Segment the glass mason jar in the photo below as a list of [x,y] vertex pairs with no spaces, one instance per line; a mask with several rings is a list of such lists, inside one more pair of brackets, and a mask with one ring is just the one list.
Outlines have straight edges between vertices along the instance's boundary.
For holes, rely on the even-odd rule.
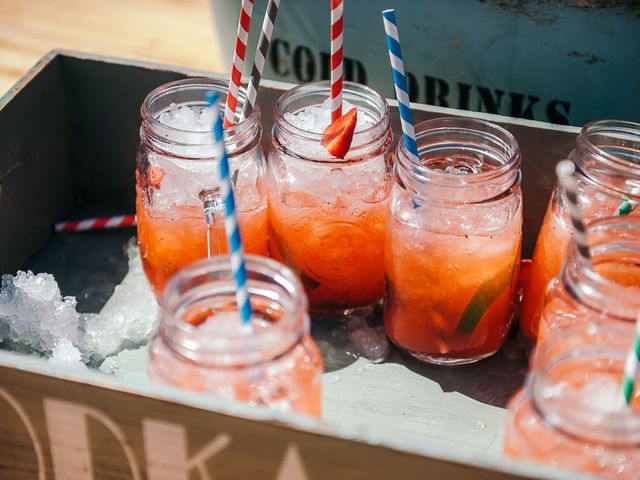
[[228,256],[219,256],[193,263],[180,271],[170,279],[164,291],[159,331],[149,345],[149,374],[152,381],[167,384],[255,405],[263,405],[276,410],[321,416],[321,390],[322,358],[310,335],[306,296],[298,279],[289,269],[271,259],[247,255],[248,286],[254,313],[249,327],[242,325],[239,318],[235,296],[235,284]]
[[520,258],[522,229],[522,199],[520,185],[520,152],[515,138],[501,127],[481,120],[451,117],[428,120],[417,125],[415,130],[419,154],[419,165],[411,160],[402,141],[396,153],[397,176],[390,197],[384,259],[386,284],[384,314],[385,331],[392,342],[424,362],[448,365],[470,363],[492,355],[501,347],[514,315],[514,299]]
[[640,468],[640,421],[638,395],[633,396],[632,408],[621,406],[621,384],[626,354],[633,341],[635,328],[632,324],[609,323],[596,326],[592,324],[556,331],[538,345],[525,386],[509,401],[504,446],[505,454],[516,459],[601,475],[606,478],[623,479],[637,479]]
[[[223,102],[229,82],[215,79],[187,79],[162,85],[151,92],[144,101],[141,108],[142,122],[140,132],[141,142],[137,157],[136,180],[136,207],[140,253],[145,272],[158,300],[166,282],[174,272],[196,260],[206,258],[209,254],[222,254],[228,251],[224,229],[224,218],[219,191],[218,166],[212,132],[212,119],[206,107],[205,92],[213,90],[220,92]],[[266,166],[260,142],[261,138],[260,111],[256,108],[245,121],[225,130],[225,139],[235,189],[240,228],[247,253],[267,255],[267,225],[266,192],[263,182]],[[206,205],[209,218],[205,221],[204,209]]]
[[614,217],[595,221],[587,226],[588,237],[592,259],[589,263],[578,253],[575,241],[570,240],[565,262],[558,276],[551,281],[546,295],[538,332],[538,342],[546,337],[551,331],[590,321],[618,320],[634,323],[640,311],[640,217]]
[[[615,120],[603,120],[592,122],[584,126],[577,138],[576,147],[569,156],[576,166],[578,200],[585,222],[617,215],[638,215],[639,211],[635,207],[640,199],[640,124]],[[570,219],[565,201],[557,184],[553,191],[535,247],[530,275],[525,288],[520,313],[520,324],[522,333],[531,340],[535,340],[538,332],[538,325],[546,288],[553,277],[559,274],[569,240],[572,234]]]
[[[352,105],[358,109],[358,123],[350,149],[345,159],[333,158],[321,144],[322,130],[328,124],[330,83],[325,81],[301,85],[290,90],[277,101],[274,113],[273,146],[269,159],[268,189],[269,205],[269,251],[271,256],[283,262],[299,275],[309,298],[311,312],[315,315],[339,316],[351,310],[371,306],[381,300],[384,286],[382,261],[387,200],[391,184],[390,156],[392,137],[389,122],[389,108],[385,99],[373,90],[363,85],[345,82],[343,91],[344,113]],[[310,120],[315,114],[324,115],[323,126]]]

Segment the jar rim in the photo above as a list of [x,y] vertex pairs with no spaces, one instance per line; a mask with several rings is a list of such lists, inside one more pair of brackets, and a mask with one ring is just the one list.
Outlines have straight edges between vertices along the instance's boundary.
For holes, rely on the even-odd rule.
[[[186,342],[174,342],[171,348],[189,359],[193,355],[223,355],[228,356],[249,354],[249,358],[259,358],[260,351],[250,351],[249,347],[281,340],[285,346],[293,344],[308,332],[308,323],[305,319],[307,310],[307,299],[300,281],[290,269],[278,262],[269,258],[255,255],[246,255],[247,283],[251,295],[257,295],[257,291],[262,293],[261,297],[265,297],[278,303],[283,307],[283,314],[265,330],[248,332],[239,325],[239,329],[217,335],[214,340],[208,339],[206,345],[199,344],[197,348],[190,348],[193,337],[198,335],[198,326],[188,323],[179,315],[179,311],[193,305],[205,298],[210,298],[219,295],[233,295],[236,289],[229,255],[223,255],[197,261],[178,271],[170,278],[165,287],[162,298],[160,331],[175,339],[181,337]],[[255,279],[253,275],[260,275],[269,279],[272,283],[265,287],[264,283]],[[275,296],[283,293],[287,298],[281,301],[266,296],[265,290]],[[207,291],[207,284],[192,283],[196,279],[212,280]],[[219,288],[213,291],[213,281],[224,285],[223,291]],[[215,273],[224,274],[224,278],[214,279]],[[194,291],[205,288],[195,296]],[[192,297],[183,299],[191,291]]]
[[[322,132],[310,132],[295,125],[288,121],[284,115],[284,106],[298,96],[309,93],[319,93],[326,92],[330,94],[331,90],[331,83],[327,80],[320,80],[322,81],[309,82],[298,85],[281,95],[277,101],[274,111],[274,123],[282,122],[293,134],[307,137],[311,140],[322,140]],[[374,89],[366,85],[349,81],[343,81],[343,97],[345,92],[356,93],[362,96],[366,95],[374,99],[382,105],[384,110],[378,121],[374,124],[354,133],[356,134],[363,134],[370,133],[379,128],[386,122],[388,122],[389,105],[385,98]]]
[[390,127],[390,108],[386,99],[380,94],[369,86],[349,81],[343,82],[343,97],[355,102],[361,100],[359,104],[355,106],[361,109],[365,108],[376,116],[377,120],[371,125],[354,132],[352,143],[348,154],[344,159],[333,157],[329,154],[318,156],[307,152],[303,155],[281,141],[281,137],[295,138],[302,142],[311,142],[320,144],[323,136],[323,132],[311,132],[295,125],[286,119],[287,106],[310,95],[321,95],[330,98],[331,86],[330,81],[316,81],[298,85],[286,92],[278,98],[273,113],[274,120],[272,138],[276,148],[282,148],[290,155],[314,162],[334,165],[347,164],[381,154],[380,149],[387,150],[391,147],[392,134]]
[[[597,271],[592,261],[583,257],[578,250],[575,238],[572,236],[569,241],[567,249],[567,260],[562,268],[561,277],[570,290],[580,301],[591,309],[600,311],[599,305],[606,300],[606,292],[619,291],[623,286],[616,282],[608,279]],[[590,250],[592,257],[608,252],[637,251],[640,257],[640,218],[628,216],[617,216],[594,220],[585,226]],[[622,291],[620,297],[617,297],[617,303],[622,307],[626,306],[640,308],[640,299],[630,293],[624,296]],[[636,320],[635,316],[621,316],[621,311],[608,309],[607,313],[617,319],[632,322]],[[595,244],[592,239],[607,232],[615,233],[615,239],[599,239]],[[629,232],[628,236],[620,235],[620,231]],[[577,284],[587,282],[583,289]]]
[[[576,140],[577,147],[582,148],[593,155],[598,157],[599,161],[604,161],[612,166],[622,170],[626,170],[637,171],[640,167],[640,163],[634,163],[604,150],[598,145],[593,142],[591,138],[594,134],[603,135],[607,134],[608,137],[614,138],[613,132],[618,131],[620,135],[624,135],[635,140],[640,146],[640,123],[630,121],[613,119],[604,119],[589,122],[583,126]],[[640,159],[640,150],[638,154]]]
[[[434,169],[415,161],[402,140],[398,143],[396,156],[398,175],[402,184],[420,197],[434,201],[454,201],[458,203],[473,204],[489,202],[500,199],[519,188],[521,174],[520,167],[521,157],[519,145],[514,135],[504,128],[486,120],[464,117],[453,116],[433,118],[416,124],[415,135],[420,161],[425,155],[445,149],[458,150],[468,156],[470,152],[493,157],[500,164],[485,171],[457,174]],[[449,196],[456,197],[447,200]]]
[[[211,130],[197,131],[173,127],[159,121],[156,116],[159,112],[153,112],[152,104],[163,97],[187,90],[202,91],[202,101],[192,104],[206,106],[205,94],[207,91],[214,90],[221,94],[218,103],[218,107],[221,116],[224,109],[229,83],[229,79],[200,77],[187,78],[166,83],[155,88],[146,96],[140,108],[140,112],[142,120],[142,127],[148,135],[158,131],[165,131],[169,133],[182,134],[187,133],[198,138],[198,141],[192,142],[169,140],[165,137],[161,140],[177,145],[188,146],[206,146],[215,144]],[[224,133],[226,139],[242,134],[259,123],[260,111],[259,105],[256,103],[248,116],[230,127],[226,127]],[[240,85],[238,96],[238,106],[242,106],[246,100],[246,90]]]
[[[472,178],[477,179],[492,178],[496,175],[510,170],[514,164],[519,168],[521,156],[518,143],[514,135],[504,128],[494,123],[485,120],[467,117],[453,116],[449,117],[439,117],[426,120],[415,125],[415,135],[417,143],[432,132],[445,131],[451,129],[470,132],[483,133],[475,127],[484,127],[492,137],[498,139],[498,134],[504,136],[503,145],[512,149],[507,160],[500,167],[483,172],[470,173],[463,176],[430,169],[420,164],[413,162],[403,141],[398,143],[398,157],[402,158],[404,167],[411,167],[421,174],[427,172],[435,178],[445,179],[449,178],[464,179]],[[491,131],[496,132],[491,135]]]

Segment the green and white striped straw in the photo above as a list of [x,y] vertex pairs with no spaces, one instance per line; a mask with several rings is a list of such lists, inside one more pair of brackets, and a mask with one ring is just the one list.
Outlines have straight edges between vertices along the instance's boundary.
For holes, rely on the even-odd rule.
[[[638,202],[628,197],[627,196],[618,208],[616,213],[620,216],[624,216],[630,214],[638,206]],[[635,187],[631,190],[630,194],[636,196],[640,195],[640,188]]]
[[633,345],[629,350],[627,354],[621,388],[622,403],[627,406],[631,405],[635,384],[640,362],[640,315],[639,313],[636,323],[636,332]]

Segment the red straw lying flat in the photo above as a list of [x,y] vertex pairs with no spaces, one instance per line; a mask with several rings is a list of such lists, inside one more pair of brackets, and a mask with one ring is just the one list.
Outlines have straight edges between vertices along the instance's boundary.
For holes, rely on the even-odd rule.
[[247,46],[247,42],[251,23],[253,3],[254,0],[242,0],[239,19],[234,53],[232,62],[230,82],[226,102],[224,117],[224,127],[226,128],[236,123],[235,118],[239,88],[241,80]]
[[336,120],[342,116],[342,100],[343,78],[343,0],[331,0],[331,56],[330,60],[331,64],[331,116],[332,122]]
[[96,218],[81,220],[57,223],[53,226],[56,232],[74,232],[104,229],[108,229],[136,226],[136,219],[135,215],[125,215],[123,216],[116,216]]

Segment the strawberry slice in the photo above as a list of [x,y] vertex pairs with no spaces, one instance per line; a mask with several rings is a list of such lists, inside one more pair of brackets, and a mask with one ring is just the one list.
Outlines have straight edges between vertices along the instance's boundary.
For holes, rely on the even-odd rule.
[[357,121],[357,112],[356,107],[352,109],[329,125],[324,131],[322,136],[321,145],[325,147],[330,154],[338,158],[344,158],[350,149]]
[[149,183],[152,186],[156,189],[159,189],[165,174],[165,170],[160,167],[154,166],[149,166],[147,170],[147,175]]

